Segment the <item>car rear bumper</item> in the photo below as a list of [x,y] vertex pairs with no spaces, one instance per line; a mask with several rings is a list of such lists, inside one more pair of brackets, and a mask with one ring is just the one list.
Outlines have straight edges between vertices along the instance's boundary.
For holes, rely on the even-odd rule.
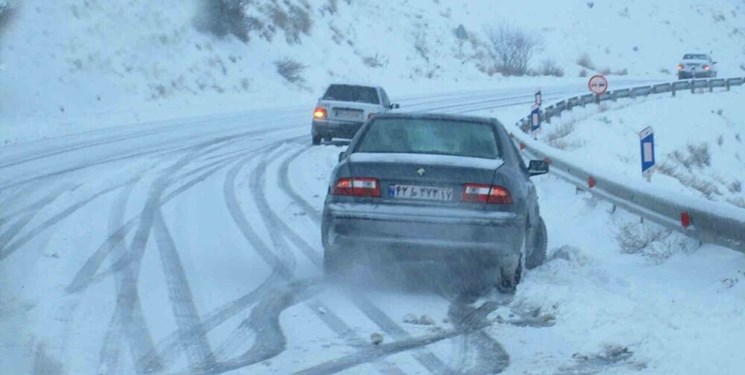
[[312,120],[312,134],[325,137],[353,138],[356,133],[362,126],[364,122],[341,121],[335,120]]
[[415,260],[425,260],[453,255],[460,256],[466,253],[487,255],[484,259],[498,260],[500,256],[512,256],[519,253],[525,233],[523,220],[515,213],[447,208],[437,208],[340,203],[327,204],[324,210],[324,245],[342,250],[393,251],[400,257]]
[[680,70],[678,73],[679,78],[704,78],[709,77],[714,75],[713,71],[707,70],[697,71],[693,72],[691,71]]

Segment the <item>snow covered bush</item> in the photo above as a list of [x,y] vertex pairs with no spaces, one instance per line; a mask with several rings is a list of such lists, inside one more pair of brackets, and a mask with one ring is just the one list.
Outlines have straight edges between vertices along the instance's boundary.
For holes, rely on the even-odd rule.
[[277,68],[277,72],[289,82],[292,83],[300,84],[305,81],[301,74],[305,70],[306,66],[294,60],[289,58],[285,58],[285,59],[274,62]]
[[[283,30],[287,43],[294,44],[299,44],[301,35],[309,35],[312,26],[311,11],[310,5],[306,1],[300,0],[279,2],[266,0],[259,1],[239,0],[200,0],[199,10],[194,20],[196,28],[203,32],[210,33],[221,38],[231,35],[247,43],[254,34],[266,40],[271,41],[278,30]],[[337,7],[334,3],[334,13]]]
[[504,26],[487,30],[487,39],[490,53],[493,63],[495,71],[506,76],[522,76],[526,74],[531,60],[540,49],[541,45],[541,41],[535,36],[516,27]]
[[547,76],[564,77],[564,70],[559,66],[555,60],[551,59],[546,59],[542,61],[542,62],[539,68],[538,73],[541,75]]
[[2,37],[4,32],[11,22],[16,12],[17,7],[15,3],[8,0],[0,0],[0,37]]
[[622,224],[616,236],[617,241],[623,253],[632,254],[640,254],[651,262],[657,264],[661,263],[676,253],[679,252],[689,253],[698,247],[697,241],[677,233],[653,223],[645,222],[642,223],[636,222]]
[[249,42],[249,33],[251,26],[247,21],[246,14],[244,13],[243,0],[201,0],[199,10],[194,20],[196,28],[200,31],[210,33],[222,38],[227,36],[232,35],[245,42]]

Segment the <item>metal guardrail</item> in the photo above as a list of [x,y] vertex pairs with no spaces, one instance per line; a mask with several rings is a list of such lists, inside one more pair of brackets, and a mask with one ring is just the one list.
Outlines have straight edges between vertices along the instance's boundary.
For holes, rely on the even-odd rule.
[[[588,170],[571,162],[568,154],[532,139],[529,135],[522,132],[517,132],[511,135],[518,141],[520,148],[535,157],[549,160],[552,173],[582,189],[589,191],[597,196],[646,219],[704,242],[730,248],[745,253],[745,210],[719,202],[708,201],[702,198],[692,197],[671,198],[672,194],[649,188],[646,182],[621,182],[606,173]],[[745,85],[745,76],[725,79],[711,79],[680,81],[611,91],[598,98],[591,94],[592,100],[588,102],[587,95],[569,98],[548,106],[540,112],[542,119],[550,124],[550,119],[577,106],[622,98],[629,98],[670,93],[673,97],[678,92],[685,90],[695,91],[700,88],[707,88],[710,92],[715,88],[724,88],[728,91],[731,87]],[[531,120],[529,116],[518,121],[516,125],[523,131],[529,127]]]

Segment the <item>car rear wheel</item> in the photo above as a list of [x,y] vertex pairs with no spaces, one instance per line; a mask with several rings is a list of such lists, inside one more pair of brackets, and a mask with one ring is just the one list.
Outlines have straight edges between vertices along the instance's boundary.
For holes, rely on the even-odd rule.
[[320,145],[322,137],[319,135],[312,135],[312,144],[315,145]]
[[538,223],[535,227],[531,228],[531,233],[526,240],[529,241],[527,247],[527,256],[525,262],[525,267],[530,270],[543,264],[546,258],[547,252],[547,232],[545,223],[543,219],[539,217]]
[[506,262],[507,264],[500,265],[499,279],[496,285],[498,291],[503,294],[514,294],[517,286],[520,282],[522,277],[524,258],[522,251],[516,262]]

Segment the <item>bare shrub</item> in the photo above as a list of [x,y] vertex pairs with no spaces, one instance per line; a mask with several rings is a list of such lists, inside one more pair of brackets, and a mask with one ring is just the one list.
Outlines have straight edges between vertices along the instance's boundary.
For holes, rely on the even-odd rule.
[[562,150],[574,150],[583,146],[584,142],[580,140],[567,140],[566,137],[575,131],[575,122],[568,122],[552,128],[554,129],[547,133],[544,139],[551,147]]
[[678,251],[682,250],[688,252],[696,248],[696,244],[688,238],[673,233],[672,230],[666,229],[658,225],[650,223],[627,223],[622,226],[616,236],[617,241],[622,252],[628,254],[639,254],[646,258],[653,263],[661,263],[673,255]]
[[312,25],[312,21],[308,10],[293,4],[288,4],[288,10],[286,11],[278,5],[274,4],[270,9],[270,16],[274,25],[285,32],[286,41],[291,44],[295,44],[300,43],[300,34],[309,34]]
[[613,74],[617,75],[622,76],[628,75],[628,71],[625,67],[624,69],[618,70],[616,70]]
[[195,27],[200,31],[212,34],[221,38],[232,35],[244,42],[249,42],[249,29],[247,26],[247,18],[244,12],[242,0],[201,0],[194,22]]
[[332,15],[334,15],[338,10],[338,0],[328,0],[326,4],[322,7],[322,12],[327,12]]
[[546,59],[542,61],[541,65],[538,70],[541,75],[549,76],[562,77],[564,76],[564,70],[557,64],[555,60],[551,59]]
[[531,60],[535,54],[540,48],[541,42],[537,37],[520,29],[506,26],[502,26],[487,30],[486,34],[490,50],[489,50],[495,71],[507,76],[521,76],[526,74]]
[[603,75],[610,75],[612,73],[611,69],[606,67],[599,70],[599,73]]
[[0,37],[2,37],[4,33],[9,27],[15,17],[17,10],[15,3],[9,2],[5,2],[0,0]]
[[291,44],[300,43],[301,34],[309,34],[312,24],[311,16],[309,12],[310,6],[306,0],[297,0],[300,5],[294,4],[290,1],[274,2],[268,5],[261,5],[249,0],[199,0],[199,5],[194,21],[194,26],[200,31],[212,34],[221,38],[232,35],[247,43],[254,34],[270,42],[273,37],[279,30],[284,31],[287,42]]
[[363,63],[367,66],[373,68],[378,68],[386,66],[389,62],[387,60],[381,57],[377,53],[373,56],[363,57]]
[[712,199],[714,195],[722,195],[715,183],[703,179],[686,168],[682,168],[672,163],[671,163],[669,159],[658,165],[655,169],[660,173],[675,178],[683,185],[698,191],[704,195],[707,199]]
[[581,78],[583,78],[588,76],[588,72],[587,70],[583,68],[582,71],[581,69],[578,75]]
[[289,58],[285,58],[285,59],[274,62],[278,73],[290,83],[301,84],[305,81],[301,74],[308,67],[294,60]]
[[426,62],[430,62],[429,55],[429,49],[427,45],[426,37],[425,33],[420,31],[415,35],[415,39],[414,46],[415,50]]
[[667,74],[668,75],[673,73],[668,69],[666,68],[661,68],[659,71],[659,73],[663,74]]
[[577,64],[578,65],[586,69],[591,70],[596,70],[595,66],[591,60],[591,59],[587,53],[583,53],[583,54],[579,56],[576,62]]
[[738,193],[742,192],[742,183],[738,180],[733,181],[728,187],[728,190],[732,193]]
[[616,237],[623,253],[634,254],[639,253],[653,242],[661,240],[670,235],[671,230],[655,225],[645,225],[641,223],[627,223],[622,225],[619,232]]

